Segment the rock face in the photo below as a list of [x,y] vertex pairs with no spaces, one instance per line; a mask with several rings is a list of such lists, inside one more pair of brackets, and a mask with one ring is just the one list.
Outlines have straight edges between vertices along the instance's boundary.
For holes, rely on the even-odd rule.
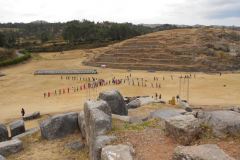
[[228,135],[236,136],[240,134],[240,113],[239,113],[232,111],[213,111],[211,112],[198,112],[197,117],[204,123],[210,126],[213,130],[214,135],[218,137],[224,137]]
[[107,102],[111,109],[111,111],[113,114],[124,115],[128,115],[128,110],[125,103],[123,98],[121,94],[116,90],[111,90],[113,91],[108,91],[102,92],[99,94],[99,98]]
[[181,109],[160,109],[158,110],[157,110],[153,112],[150,113],[150,118],[157,118],[161,120],[165,120],[172,117],[182,115],[183,112],[184,114],[185,110]]
[[113,114],[112,113],[112,118],[122,121],[130,123],[138,124],[143,122],[145,120],[146,121],[148,117],[146,118],[147,117],[141,118],[143,117],[129,116],[124,116]]
[[8,131],[6,126],[2,124],[0,124],[0,142],[8,140]]
[[134,149],[131,147],[127,145],[123,145],[119,144],[121,145],[109,145],[103,148],[102,151],[101,156],[101,160],[133,160]]
[[204,144],[206,145],[192,146],[185,146],[187,147],[182,146],[178,146],[175,150],[173,156],[173,160],[235,160],[229,156],[216,145],[212,144]]
[[111,130],[111,109],[105,101],[101,100],[99,101],[89,101],[85,102],[84,107],[84,117],[86,125],[86,136],[87,144],[89,144],[89,141],[94,139],[96,136],[105,134],[107,131]]
[[4,157],[0,155],[0,160],[6,160],[5,157]]
[[36,119],[40,117],[40,112],[35,112],[31,114],[29,114],[24,116],[23,119],[24,121]]
[[130,116],[123,116],[115,114],[112,114],[112,118],[115,119],[120,120],[126,122],[130,122]]
[[78,123],[78,113],[72,112],[71,113],[61,114],[54,116],[44,121],[40,124],[40,128],[43,139],[44,138],[49,140],[63,137],[69,134],[71,134],[79,130]]
[[84,112],[83,111],[79,113],[78,116],[78,123],[82,138],[85,139],[86,137],[86,125],[84,116]]
[[22,150],[23,148],[23,144],[20,140],[16,139],[12,140],[11,140],[3,142],[0,143],[0,155],[7,156],[11,154],[16,153]]
[[23,133],[16,136],[12,137],[12,139],[20,139],[30,135],[32,135],[36,133],[41,129],[38,128],[34,128],[30,129]]
[[200,121],[192,115],[182,115],[180,116],[171,117],[165,121],[165,126],[166,134],[174,138],[175,140],[184,145],[188,145],[192,142],[198,138],[201,133]]
[[99,101],[87,101],[84,105],[84,117],[86,125],[86,140],[89,147],[89,154],[90,160],[98,160],[100,156],[100,152],[101,148],[105,143],[110,141],[112,139],[107,136],[105,136],[106,133],[111,130],[112,126],[111,112],[111,108],[109,106],[105,101],[101,100]]
[[130,101],[127,105],[128,110],[129,109],[133,109],[137,108],[141,106],[141,101],[138,99],[137,99]]
[[18,120],[9,124],[11,135],[11,137],[13,137],[17,135],[21,134],[25,132],[25,125],[23,120]]
[[86,146],[80,141],[76,141],[66,144],[66,147],[72,150],[78,151],[84,148]]
[[92,159],[95,160],[100,160],[101,158],[101,152],[102,148],[109,144],[111,142],[115,140],[117,138],[113,136],[109,136],[101,135],[102,136],[97,136],[95,142],[92,147]]

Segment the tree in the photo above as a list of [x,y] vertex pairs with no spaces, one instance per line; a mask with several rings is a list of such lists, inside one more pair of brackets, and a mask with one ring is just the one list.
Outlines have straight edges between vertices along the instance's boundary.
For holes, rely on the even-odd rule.
[[0,47],[4,47],[5,45],[5,35],[4,34],[0,32]]
[[43,32],[41,35],[41,42],[43,43],[48,41],[49,39],[49,32]]

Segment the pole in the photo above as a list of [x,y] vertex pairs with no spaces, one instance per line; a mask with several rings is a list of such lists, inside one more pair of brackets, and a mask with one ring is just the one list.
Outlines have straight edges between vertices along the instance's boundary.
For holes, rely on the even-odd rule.
[[189,104],[189,81],[190,83],[189,78],[188,76],[188,84],[187,88],[188,86],[187,91],[187,100]]
[[179,77],[179,95],[181,98],[181,81],[182,77]]

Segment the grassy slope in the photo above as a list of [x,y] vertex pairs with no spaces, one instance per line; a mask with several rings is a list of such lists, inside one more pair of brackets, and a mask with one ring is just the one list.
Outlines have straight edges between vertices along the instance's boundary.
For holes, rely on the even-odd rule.
[[239,60],[236,56],[237,49],[240,53],[240,42],[238,37],[239,33],[228,30],[199,28],[201,29],[178,29],[158,32],[152,33],[127,40],[117,44],[113,45],[98,53],[96,52],[95,56],[85,63],[89,65],[98,66],[102,64],[107,64],[108,67],[115,68],[148,69],[181,71],[207,71],[230,70],[240,69]]

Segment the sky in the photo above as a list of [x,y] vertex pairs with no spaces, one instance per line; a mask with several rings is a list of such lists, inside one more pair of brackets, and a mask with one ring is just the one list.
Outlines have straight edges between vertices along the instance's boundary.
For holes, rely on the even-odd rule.
[[166,23],[171,24],[180,24],[193,25],[197,24],[208,25],[215,25],[240,26],[240,0],[0,0],[0,23],[15,22],[31,22],[37,20],[45,20],[49,22],[64,22],[72,20],[81,20],[85,19],[97,22],[107,21],[118,22],[130,22],[136,24],[162,24]]

